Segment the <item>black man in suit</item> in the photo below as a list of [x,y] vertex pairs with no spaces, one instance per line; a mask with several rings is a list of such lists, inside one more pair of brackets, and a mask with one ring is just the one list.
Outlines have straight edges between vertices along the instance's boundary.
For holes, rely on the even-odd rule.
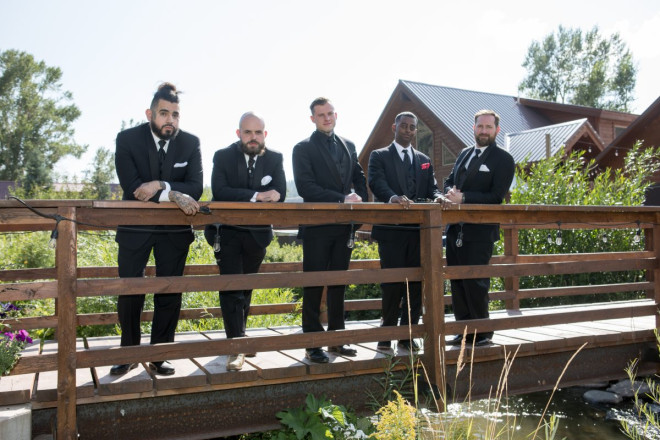
[[[418,198],[439,203],[442,195],[436,184],[432,163],[428,156],[413,148],[412,143],[417,131],[417,118],[412,112],[404,112],[397,115],[392,126],[394,141],[391,145],[373,151],[370,156],[368,168],[368,182],[376,201],[401,204],[405,210]],[[420,234],[419,225],[410,224],[406,225],[373,225],[372,238],[378,241],[381,268],[420,267]],[[382,319],[381,326],[396,326],[401,315],[400,324],[404,326],[410,324],[418,324],[422,309],[421,282],[409,282],[409,302],[406,283],[382,283]],[[417,350],[419,345],[413,340],[399,340],[398,345],[407,349]],[[381,341],[377,344],[379,349],[387,350],[391,348],[391,341]]]

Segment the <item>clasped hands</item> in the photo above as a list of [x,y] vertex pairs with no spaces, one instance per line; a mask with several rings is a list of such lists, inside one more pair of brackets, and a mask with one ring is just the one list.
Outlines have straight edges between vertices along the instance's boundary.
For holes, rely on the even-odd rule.
[[[407,209],[411,206],[410,205],[415,203],[414,201],[410,199],[405,195],[398,196],[397,194],[397,196],[393,196],[390,201],[392,203],[396,203],[400,204],[405,208],[403,209]],[[440,196],[433,200],[434,203],[442,203],[444,204],[446,200],[444,196]]]

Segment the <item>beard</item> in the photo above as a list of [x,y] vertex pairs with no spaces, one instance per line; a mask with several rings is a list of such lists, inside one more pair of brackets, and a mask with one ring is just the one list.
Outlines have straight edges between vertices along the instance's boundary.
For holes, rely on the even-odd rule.
[[[168,124],[158,127],[154,121],[152,120],[150,123],[151,130],[155,133],[157,137],[163,140],[168,140],[172,138],[176,135],[178,130],[172,125]],[[166,128],[171,128],[171,133],[164,132]]]
[[495,141],[495,136],[484,135],[480,136],[475,135],[475,140],[477,145],[481,147],[485,147],[490,145],[491,144]]
[[246,154],[251,155],[249,154],[260,155],[265,149],[265,143],[259,143],[255,141],[252,141],[247,144],[242,142],[240,142],[241,146],[241,150]]

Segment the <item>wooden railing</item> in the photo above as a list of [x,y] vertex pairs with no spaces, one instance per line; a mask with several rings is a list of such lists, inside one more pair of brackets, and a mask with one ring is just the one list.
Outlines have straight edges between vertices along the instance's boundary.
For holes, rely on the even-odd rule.
[[[58,391],[57,426],[59,438],[74,439],[76,434],[76,368],[81,368],[160,359],[174,359],[377,341],[424,337],[425,345],[422,360],[432,382],[443,388],[442,365],[445,334],[479,331],[491,331],[562,323],[623,317],[655,315],[660,301],[660,209],[648,207],[599,207],[466,205],[444,209],[436,204],[417,204],[406,210],[394,205],[372,204],[290,204],[210,203],[211,215],[184,216],[173,204],[111,201],[28,201],[34,212],[15,201],[2,201],[0,205],[0,232],[50,230],[57,226],[56,268],[8,270],[0,272],[0,301],[54,298],[57,302],[55,315],[7,321],[15,328],[56,328],[58,353],[22,358],[12,374],[58,370]],[[76,304],[77,297],[155,293],[213,291],[232,289],[380,283],[423,280],[424,310],[423,324],[409,328],[395,327],[190,342],[76,351],[76,328],[83,325],[104,325],[116,322],[115,313],[77,315]],[[246,275],[217,275],[216,265],[190,266],[182,277],[117,278],[117,267],[77,267],[78,230],[114,229],[117,225],[190,224],[199,229],[212,222],[240,225],[273,224],[277,227],[294,228],[299,224],[343,223],[369,224],[384,223],[421,224],[421,268],[381,269],[377,261],[354,261],[346,272],[302,272],[300,262],[264,264],[259,274]],[[572,313],[514,314],[503,319],[445,322],[445,306],[452,301],[444,293],[445,280],[488,276],[504,278],[504,290],[491,293],[491,298],[503,300],[508,309],[519,310],[521,299],[529,298],[642,291],[654,301],[633,302]],[[519,255],[518,230],[523,229],[547,229],[559,223],[562,229],[643,228],[645,251],[538,255]],[[458,223],[501,223],[504,233],[504,254],[493,258],[489,266],[447,266],[443,258],[442,237],[445,224]],[[613,284],[527,289],[519,289],[519,278],[523,276],[567,274],[611,271],[645,271],[645,281]],[[294,304],[253,305],[251,314],[291,313],[296,309]],[[347,301],[346,310],[380,310],[380,300]],[[182,310],[181,319],[201,319],[202,309]],[[207,310],[218,317],[219,308]],[[151,312],[145,312],[143,319],[151,319]]]

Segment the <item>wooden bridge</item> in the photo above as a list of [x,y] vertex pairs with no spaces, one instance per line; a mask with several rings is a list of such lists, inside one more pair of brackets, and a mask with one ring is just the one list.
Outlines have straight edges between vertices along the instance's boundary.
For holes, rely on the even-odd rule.
[[[406,211],[397,206],[377,204],[286,204],[210,203],[212,214],[187,218],[172,204],[108,201],[28,201],[37,213],[14,201],[0,202],[0,232],[51,230],[57,225],[56,267],[0,271],[0,301],[55,298],[55,315],[5,321],[13,328],[56,328],[56,340],[29,347],[12,373],[0,380],[0,405],[28,402],[32,405],[33,435],[57,430],[57,439],[92,438],[206,438],[277,427],[275,412],[301,404],[306,393],[324,394],[336,402],[364,409],[368,390],[376,392],[389,356],[411,360],[406,350],[390,353],[377,350],[375,341],[420,338],[424,347],[419,357],[425,378],[444,393],[445,399],[486,396],[496,388],[503,368],[511,362],[507,382],[508,394],[552,388],[561,376],[561,387],[590,380],[620,378],[630,359],[640,359],[640,373],[657,372],[658,356],[653,330],[657,328],[660,297],[660,209],[647,207],[586,207],[469,205],[445,209],[433,204],[419,204]],[[280,227],[333,222],[370,224],[382,222],[422,224],[422,264],[420,268],[380,269],[377,261],[354,261],[347,272],[302,272],[300,262],[264,264],[259,275],[217,275],[216,265],[190,266],[183,277],[118,279],[116,267],[77,267],[78,231],[115,227],[119,224],[191,224],[197,228],[212,222],[247,225],[271,223]],[[119,348],[119,337],[77,339],[76,327],[117,323],[116,313],[77,314],[76,298],[141,293],[189,292],[337,284],[365,284],[406,280],[423,280],[424,310],[423,324],[405,328],[380,328],[375,321],[350,321],[345,331],[305,334],[298,327],[251,329],[247,338],[226,340],[223,331],[177,334],[176,343]],[[519,255],[519,231],[526,229],[560,229],[628,229],[632,240],[639,228],[645,247],[639,251]],[[447,267],[441,253],[443,225],[456,222],[501,223],[504,231],[504,254],[493,258],[489,266]],[[444,294],[445,280],[485,276],[504,278],[504,290],[491,293],[491,299],[504,301],[505,309],[491,314],[491,319],[456,322],[444,309],[452,300]],[[644,275],[636,282],[527,289],[519,288],[519,277],[637,270]],[[495,330],[494,345],[470,349],[459,359],[459,348],[445,346],[445,337],[464,332]],[[304,359],[304,347],[349,344],[359,345],[356,359],[332,355],[329,364],[312,364]],[[600,299],[578,306],[520,308],[521,299],[589,295]],[[166,358],[176,365],[176,376],[152,376],[144,362]],[[240,372],[226,372],[227,354],[257,352]],[[253,305],[251,314],[297,313],[297,304]],[[219,308],[182,310],[181,319],[200,319],[221,314]],[[121,378],[108,375],[111,364],[140,362],[140,366]],[[607,293],[644,292],[644,298],[625,302],[606,302]],[[347,301],[346,310],[380,310],[380,300]],[[151,312],[144,312],[143,319],[151,320]],[[469,362],[462,370],[456,366]]]

